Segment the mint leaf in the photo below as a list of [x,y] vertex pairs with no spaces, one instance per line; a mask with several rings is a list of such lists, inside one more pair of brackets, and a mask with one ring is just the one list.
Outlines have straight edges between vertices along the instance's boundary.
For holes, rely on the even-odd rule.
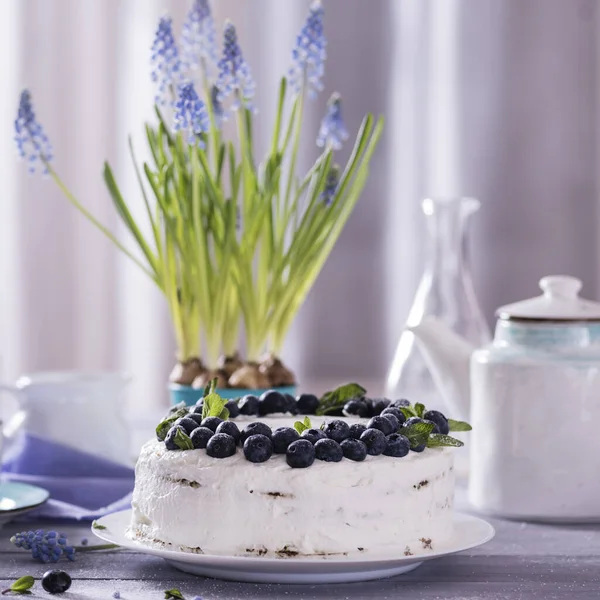
[[164,441],[165,438],[169,430],[175,421],[182,417],[187,415],[189,411],[187,407],[183,407],[178,409],[160,422],[156,428],[156,436],[159,441]]
[[31,576],[23,576],[15,581],[10,587],[9,590],[12,592],[20,594],[32,594],[29,590],[33,587],[35,583],[35,579]]
[[427,441],[427,447],[443,447],[447,446],[456,447],[460,447],[464,446],[463,442],[457,439],[447,435],[440,434],[436,434],[432,433]]
[[203,394],[203,398],[205,398],[216,390],[218,379],[215,377],[205,386]]
[[415,410],[412,406],[409,406],[405,407],[400,407],[399,410],[403,413],[407,420],[412,417],[417,417],[418,415]]
[[175,435],[173,441],[181,450],[189,450],[193,449],[193,444],[189,436],[184,432],[182,428],[178,427],[177,426]]
[[229,411],[225,409],[226,401],[213,391],[210,391],[208,395],[203,398],[203,402],[202,419],[212,416],[221,418],[225,421],[229,416]]
[[452,420],[454,419],[448,419],[449,431],[471,431],[472,427],[469,423],[462,421]]
[[427,443],[430,435],[435,427],[433,423],[418,422],[406,427],[401,428],[400,432],[409,439],[411,448],[413,448]]
[[106,526],[99,524],[95,519],[92,524],[92,528],[98,530],[103,530],[107,529]]
[[296,421],[293,426],[296,431],[301,435],[305,430],[313,428],[309,417],[305,415],[305,418],[301,421]]
[[165,599],[168,600],[173,600],[171,599],[180,600],[185,600],[185,599],[181,592],[177,589],[170,589],[172,590],[167,590],[163,593],[165,593]]
[[422,418],[423,415],[425,411],[425,405],[421,403],[416,403],[414,407],[414,413],[415,411],[417,417]]
[[358,384],[354,383],[348,383],[324,394],[319,401],[319,405],[315,413],[320,416],[325,415],[335,409],[343,406],[348,401],[355,398],[361,398],[366,394],[366,390]]

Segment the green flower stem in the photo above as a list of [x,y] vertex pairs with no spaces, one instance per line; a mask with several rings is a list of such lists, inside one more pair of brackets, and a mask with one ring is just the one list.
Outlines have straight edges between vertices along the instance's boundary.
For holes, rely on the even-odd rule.
[[284,210],[288,208],[292,187],[292,185],[296,175],[296,165],[299,148],[302,123],[304,108],[305,92],[303,86],[298,99],[297,110],[293,111],[291,118],[296,120],[296,125],[294,135],[293,148],[289,166],[287,186],[284,198]]
[[113,544],[101,544],[103,545],[81,546],[75,546],[74,548],[77,553],[82,552],[100,551],[109,550],[120,548],[120,546]]

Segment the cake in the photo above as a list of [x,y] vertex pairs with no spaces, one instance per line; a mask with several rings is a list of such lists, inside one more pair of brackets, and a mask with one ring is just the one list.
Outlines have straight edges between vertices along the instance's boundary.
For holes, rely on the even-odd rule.
[[[146,443],[137,462],[132,517],[127,536],[143,543],[179,551],[231,556],[298,557],[365,557],[411,555],[434,551],[452,536],[454,481],[452,447],[462,443],[441,432],[447,425],[447,420],[434,410],[415,417],[416,409],[403,401],[403,405],[384,408],[381,415],[361,418],[357,413],[339,417],[308,417],[322,428],[309,427],[314,424],[302,417],[283,414],[262,416],[242,415],[221,424],[221,418],[204,416],[195,418],[217,431],[202,442],[192,429],[186,437],[203,447],[180,450],[156,438]],[[171,416],[169,434],[178,426],[180,434],[194,426],[184,421],[199,413],[185,414],[182,408]],[[311,463],[299,465],[292,451],[295,443],[305,449],[310,443],[313,447]],[[237,440],[234,451],[216,443],[226,430]],[[289,431],[295,426],[302,435]]]

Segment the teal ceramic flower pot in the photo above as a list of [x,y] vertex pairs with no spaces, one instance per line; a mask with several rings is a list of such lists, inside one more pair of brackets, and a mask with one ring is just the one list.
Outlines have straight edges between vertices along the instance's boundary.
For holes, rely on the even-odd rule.
[[[269,389],[274,389],[283,394],[289,394],[295,397],[297,392],[296,386],[283,386],[274,388],[260,389],[221,388],[216,388],[216,393],[225,399],[235,399],[247,395],[252,395],[259,396]],[[193,405],[203,396],[203,389],[196,389],[189,386],[171,383],[169,389],[172,406],[183,402],[189,406]]]

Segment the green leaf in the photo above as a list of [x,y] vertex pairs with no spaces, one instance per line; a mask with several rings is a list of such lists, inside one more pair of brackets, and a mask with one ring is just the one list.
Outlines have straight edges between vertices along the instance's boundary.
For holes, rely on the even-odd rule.
[[10,591],[21,594],[30,594],[29,589],[33,587],[35,583],[35,580],[33,576],[23,576],[15,581],[10,587]]
[[302,434],[304,430],[311,429],[312,427],[311,421],[308,416],[304,416],[306,417],[301,421],[296,421],[294,424],[294,429],[300,434]]
[[177,427],[173,442],[182,450],[189,450],[193,449],[193,444],[189,436],[185,433],[181,427]]
[[411,406],[406,406],[408,407],[400,407],[399,409],[407,419],[418,416],[415,409]]
[[92,524],[92,528],[96,530],[103,530],[107,529],[106,526],[99,524],[95,519]]
[[451,419],[448,419],[449,431],[472,431],[472,426],[468,423],[463,421],[459,421]]
[[319,401],[319,405],[315,414],[322,416],[333,410],[342,406],[350,399],[359,398],[363,397],[366,393],[366,391],[363,387],[356,383],[348,383],[324,394]]
[[205,386],[203,394],[203,398],[214,392],[216,388],[218,382],[218,378],[215,377]]
[[414,407],[414,411],[415,411],[417,417],[422,418],[425,411],[425,407],[424,404],[420,403],[416,403]]
[[427,447],[444,447],[442,446],[460,447],[464,446],[463,442],[457,439],[447,435],[439,434],[432,433],[427,441]]
[[173,424],[176,420],[185,416],[188,414],[188,409],[183,407],[169,415],[158,424],[156,428],[156,436],[159,441],[164,441],[169,430]]
[[[203,402],[202,419],[213,416],[222,418],[224,420],[229,417],[229,410],[225,409],[226,401],[213,391],[210,391],[208,395],[204,397]],[[222,417],[226,412],[226,417]]]
[[427,443],[430,435],[435,427],[433,423],[418,422],[407,427],[403,427],[401,430],[402,435],[406,436],[409,440],[411,448],[413,448]]
[[169,599],[180,600],[185,600],[185,598],[182,594],[178,589],[170,589],[172,590],[167,590],[163,593],[165,593],[165,600],[171,600]]

